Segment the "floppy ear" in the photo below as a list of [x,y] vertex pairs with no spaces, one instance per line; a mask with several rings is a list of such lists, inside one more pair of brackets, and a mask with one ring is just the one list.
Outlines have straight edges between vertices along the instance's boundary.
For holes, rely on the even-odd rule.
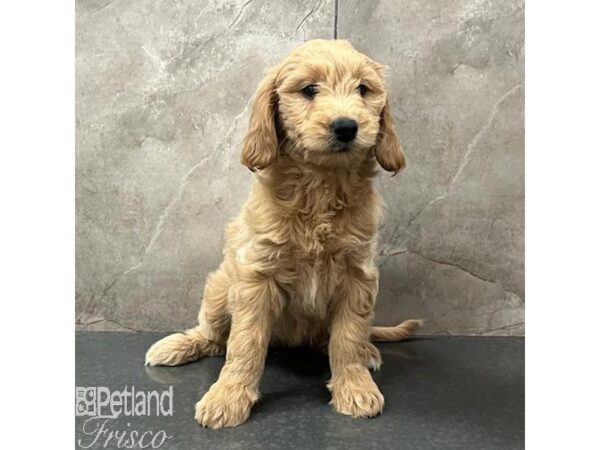
[[380,128],[377,142],[374,151],[376,159],[383,169],[387,171],[394,172],[394,175],[405,167],[405,155],[397,136],[395,129],[393,116],[391,112],[391,106],[387,98],[381,114],[380,121]]
[[260,83],[254,97],[252,110],[249,124],[249,128],[244,140],[241,156],[241,162],[251,170],[261,169],[266,167],[276,158],[278,149],[278,139],[276,127],[276,120],[277,98],[275,83],[277,68],[272,68]]

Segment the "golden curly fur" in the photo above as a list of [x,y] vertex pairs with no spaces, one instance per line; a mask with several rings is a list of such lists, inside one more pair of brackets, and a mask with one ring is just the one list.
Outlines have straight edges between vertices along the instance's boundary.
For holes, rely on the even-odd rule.
[[[227,227],[223,263],[207,279],[197,327],[162,339],[149,349],[145,359],[148,365],[177,365],[206,356],[226,353],[226,362],[217,381],[196,405],[196,420],[202,425],[215,428],[239,425],[249,417],[251,407],[258,400],[258,387],[270,341],[286,345],[308,344],[325,349],[329,354],[332,376],[328,386],[332,395],[331,403],[337,411],[356,417],[373,417],[382,411],[384,400],[368,369],[377,368],[381,362],[380,352],[369,340],[399,340],[408,336],[422,321],[409,320],[395,327],[371,327],[378,284],[378,271],[374,262],[377,233],[383,203],[372,183],[377,164],[395,174],[405,166],[405,158],[396,134],[384,81],[384,67],[357,51],[345,40],[314,40],[306,43],[269,71],[258,87],[241,156],[242,163],[256,172],[256,181],[241,214]],[[355,120],[359,129],[351,142],[336,141],[331,123],[340,116]]]

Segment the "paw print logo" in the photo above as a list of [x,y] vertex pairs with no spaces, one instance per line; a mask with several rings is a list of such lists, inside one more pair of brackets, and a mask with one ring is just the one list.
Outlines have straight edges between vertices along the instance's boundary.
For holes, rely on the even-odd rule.
[[85,387],[76,387],[76,416],[94,416],[97,414],[96,407],[96,388],[92,387],[91,388]]

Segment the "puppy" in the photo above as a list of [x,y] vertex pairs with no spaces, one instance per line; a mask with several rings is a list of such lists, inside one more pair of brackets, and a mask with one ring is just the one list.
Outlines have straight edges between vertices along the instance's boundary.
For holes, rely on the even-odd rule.
[[368,369],[381,365],[380,352],[369,340],[395,341],[405,338],[422,323],[417,320],[408,320],[395,327],[371,327],[378,285],[378,271],[374,261],[382,201],[372,184],[378,165],[395,174],[405,166],[405,157],[397,137],[384,81],[384,67],[365,56],[343,40],[312,40],[297,48],[280,64],[269,70],[255,94],[248,132],[243,143],[241,162],[256,174],[253,188],[239,216],[227,226],[223,263],[207,279],[197,327],[162,339],[147,350],[147,365],[178,365],[204,357],[226,353],[226,361],[218,380],[197,404],[195,418],[201,425],[216,428],[239,425],[248,419],[251,408],[259,396],[258,387],[270,343],[294,346],[306,344],[325,349],[329,356],[332,376],[328,386],[332,396],[331,404],[338,412],[356,417],[373,417],[382,411],[384,400]]

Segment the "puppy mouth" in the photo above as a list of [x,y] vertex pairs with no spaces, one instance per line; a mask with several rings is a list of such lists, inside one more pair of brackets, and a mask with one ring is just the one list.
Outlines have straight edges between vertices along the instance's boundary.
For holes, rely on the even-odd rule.
[[346,153],[350,151],[351,147],[350,143],[342,143],[336,142],[330,148],[332,153]]

